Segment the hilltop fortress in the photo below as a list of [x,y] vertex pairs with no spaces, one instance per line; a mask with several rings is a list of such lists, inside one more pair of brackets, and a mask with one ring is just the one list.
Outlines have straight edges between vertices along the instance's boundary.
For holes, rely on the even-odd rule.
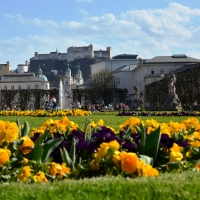
[[77,47],[72,46],[67,49],[67,53],[61,53],[56,50],[56,52],[52,52],[49,54],[40,54],[37,52],[35,52],[35,56],[29,60],[32,60],[30,61],[37,60],[55,59],[58,60],[66,60],[67,62],[71,62],[76,60],[85,58],[94,59],[97,61],[95,62],[100,61],[106,59],[112,58],[112,49],[111,47],[107,47],[107,49],[105,50],[94,51],[93,45],[91,43],[89,46]]
[[106,50],[101,50],[95,51],[92,44],[88,45],[90,46],[75,47],[73,46],[68,48],[66,53],[62,53],[57,51],[46,54],[40,54],[36,51],[34,57],[30,58],[29,71],[28,69],[29,72],[38,73],[39,65],[43,72],[43,74],[47,76],[48,80],[52,83],[56,81],[56,85],[58,84],[60,79],[56,80],[52,73],[55,73],[55,75],[63,76],[65,73],[66,68],[68,62],[73,78],[75,75],[77,70],[77,66],[80,66],[84,80],[88,79],[91,73],[90,65],[95,63],[101,61],[112,58],[112,48],[108,46]]

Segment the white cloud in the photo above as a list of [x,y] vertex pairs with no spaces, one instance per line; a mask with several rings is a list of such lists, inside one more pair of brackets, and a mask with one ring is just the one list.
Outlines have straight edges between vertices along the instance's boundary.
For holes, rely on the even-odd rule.
[[20,63],[33,57],[35,51],[42,53],[48,53],[58,48],[60,52],[65,52],[69,46],[88,46],[91,42],[94,46],[94,49],[103,49],[107,46],[111,46],[113,49],[113,55],[120,53],[132,53],[137,54],[141,57],[151,58],[155,55],[160,55],[173,54],[175,50],[184,49],[186,53],[200,57],[200,46],[199,39],[200,25],[196,27],[192,20],[200,21],[200,9],[192,9],[177,3],[170,3],[168,7],[162,9],[132,10],[127,11],[118,16],[111,13],[107,13],[101,16],[94,16],[90,17],[88,13],[83,10],[79,9],[79,11],[85,13],[85,17],[80,20],[72,21],[64,21],[58,22],[51,20],[42,20],[38,18],[25,18],[21,15],[17,14],[8,14],[4,15],[6,22],[23,27],[27,30],[31,29],[25,37],[17,37],[4,40],[0,40],[0,57],[9,60],[6,56],[6,51],[9,52],[13,51],[16,53],[12,55],[12,62]]
[[79,13],[81,13],[83,15],[89,15],[89,12],[83,9],[84,8],[79,8]]

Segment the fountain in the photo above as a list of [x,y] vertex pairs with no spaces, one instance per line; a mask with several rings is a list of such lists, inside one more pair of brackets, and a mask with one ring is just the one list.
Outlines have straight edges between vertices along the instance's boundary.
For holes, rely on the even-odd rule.
[[63,109],[63,84],[61,79],[60,78],[59,89],[59,105],[60,109]]

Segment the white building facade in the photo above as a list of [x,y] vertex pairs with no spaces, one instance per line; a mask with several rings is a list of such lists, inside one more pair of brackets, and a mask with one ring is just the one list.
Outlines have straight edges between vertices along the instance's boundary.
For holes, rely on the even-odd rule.
[[39,89],[48,90],[50,85],[48,81],[48,80],[41,79],[34,75],[36,74],[32,73],[11,73],[9,74],[4,74],[1,79],[0,84],[0,88],[3,90],[11,90],[28,89]]
[[184,54],[175,54],[177,55],[167,56],[158,56],[151,59],[143,60],[140,61],[138,65],[133,71],[134,86],[135,85],[137,85],[144,99],[145,91],[145,85],[147,85],[151,83],[161,79],[167,74],[169,74],[170,71],[174,71],[186,65],[191,64],[200,64],[200,60],[198,59],[189,57]]
[[133,100],[134,96],[134,92],[133,88],[134,82],[135,84],[133,77],[133,71],[137,66],[140,60],[138,57],[138,55],[130,54],[123,54],[113,57],[112,59],[108,59],[91,65],[91,75],[92,75],[99,72],[98,71],[105,69],[107,69],[113,72],[113,85],[118,88],[123,89],[125,88],[129,90],[128,91],[129,95],[128,96],[129,100]]
[[167,74],[171,71],[176,70],[186,65],[191,64],[200,64],[200,60],[193,58],[187,56],[183,54],[179,54],[170,56],[158,56],[151,59],[143,59],[139,58],[135,55],[124,54],[116,56],[111,59],[105,60],[91,65],[91,74],[94,74],[103,69],[108,69],[114,73],[114,85],[118,88],[127,88],[129,95],[128,95],[130,100],[135,100],[135,92],[133,89],[134,85],[138,86],[143,98],[145,97],[145,86],[151,83],[161,79]]

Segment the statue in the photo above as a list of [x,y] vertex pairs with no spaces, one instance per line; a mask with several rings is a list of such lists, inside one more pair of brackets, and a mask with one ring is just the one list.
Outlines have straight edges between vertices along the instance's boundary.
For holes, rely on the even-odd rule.
[[133,102],[137,107],[138,110],[144,107],[144,102],[141,98],[141,95],[138,87],[137,86],[133,86],[134,91],[135,89],[135,94],[136,98]]
[[169,90],[168,88],[168,93],[171,94],[175,95],[176,94],[176,90],[175,86],[176,78],[175,73],[174,75],[171,71],[170,73],[170,77],[168,79],[168,86]]
[[181,110],[182,108],[181,102],[180,101],[176,93],[176,89],[175,85],[176,81],[176,75],[174,73],[170,72],[168,78],[168,95],[165,100],[163,108],[166,110]]

